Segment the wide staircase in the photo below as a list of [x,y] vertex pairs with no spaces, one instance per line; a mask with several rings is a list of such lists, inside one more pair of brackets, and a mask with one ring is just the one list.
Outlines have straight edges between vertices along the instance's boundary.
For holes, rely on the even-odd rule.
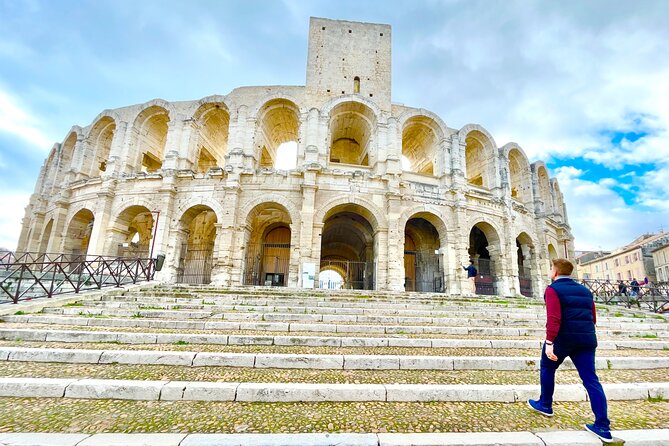
[[[582,428],[592,417],[587,395],[574,368],[567,361],[557,374],[555,416],[549,419],[528,409],[526,399],[538,397],[538,368],[545,323],[544,302],[532,299],[488,297],[456,298],[435,294],[302,290],[267,288],[218,288],[148,285],[97,293],[1,306],[0,341],[0,445],[64,446],[347,445],[471,445],[597,445],[602,443]],[[669,445],[669,320],[663,316],[602,305],[598,307],[598,373],[607,394],[614,436],[629,445]]]

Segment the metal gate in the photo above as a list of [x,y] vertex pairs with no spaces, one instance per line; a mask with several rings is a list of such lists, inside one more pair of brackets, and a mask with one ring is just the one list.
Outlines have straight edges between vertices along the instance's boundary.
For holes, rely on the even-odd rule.
[[476,293],[482,295],[495,295],[496,293],[494,270],[494,262],[489,259],[478,259],[478,265],[474,265],[477,267],[478,273],[475,280],[476,288]]
[[324,282],[319,279],[319,288],[342,289],[350,289],[371,290],[375,289],[374,275],[375,267],[374,262],[363,262],[339,260],[321,260],[320,267],[320,271],[331,270],[336,272],[342,277],[343,282],[339,283],[331,281]]
[[420,251],[404,251],[405,259],[405,291],[428,292],[439,292],[443,291],[442,279],[443,275],[439,263],[439,255]]
[[531,269],[529,268],[523,267],[519,269],[519,281],[520,291],[521,295],[528,297],[532,297],[532,290]]
[[290,260],[290,244],[266,243],[261,244],[248,244],[244,270],[243,281],[244,285],[277,286],[287,286]]
[[211,274],[213,263],[213,258],[214,242],[209,242],[200,244],[192,244],[184,243],[182,246],[177,273],[177,283],[196,284],[207,284],[211,282]]

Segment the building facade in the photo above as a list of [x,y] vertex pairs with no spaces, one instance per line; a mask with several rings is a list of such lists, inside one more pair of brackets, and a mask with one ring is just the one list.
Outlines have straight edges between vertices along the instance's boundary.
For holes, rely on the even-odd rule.
[[669,242],[669,232],[663,232],[659,234],[646,234],[638,238],[629,244],[610,253],[601,253],[593,258],[589,258],[585,261],[578,262],[577,269],[579,278],[584,279],[613,280],[621,280],[628,281],[633,279],[642,280],[646,277],[653,282],[657,281],[654,249]]
[[[158,276],[163,281],[233,285],[247,284],[301,287],[339,287],[401,291],[438,291],[456,295],[468,289],[463,267],[471,258],[479,269],[479,292],[512,295],[538,293],[545,283],[551,257],[573,257],[573,243],[562,193],[542,161],[530,163],[522,148],[513,142],[499,147],[490,133],[475,123],[455,130],[429,110],[391,103],[391,27],[383,25],[312,18],[310,23],[306,86],[238,87],[225,96],[211,96],[196,101],[170,102],[159,100],[102,112],[88,127],[74,126],[62,143],[54,145],[42,169],[24,218],[18,250],[86,255],[166,255],[165,266]],[[277,162],[294,155],[294,168],[278,169]]]
[[655,269],[656,281],[663,283],[669,283],[669,242],[668,242],[657,248],[652,251],[652,256],[654,264]]

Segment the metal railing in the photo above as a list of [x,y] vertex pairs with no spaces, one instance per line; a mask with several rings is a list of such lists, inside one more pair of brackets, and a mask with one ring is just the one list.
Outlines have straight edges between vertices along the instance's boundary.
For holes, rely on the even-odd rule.
[[646,284],[642,283],[633,286],[630,281],[617,281],[597,279],[583,279],[579,281],[590,290],[597,301],[609,305],[623,305],[629,308],[635,306],[640,309],[647,309],[657,313],[669,311],[669,282],[651,283]]
[[[54,295],[79,292],[113,286],[118,287],[122,285],[152,280],[155,272],[155,260],[146,258],[140,259],[119,258],[98,256],[86,259],[83,255],[75,259],[69,259],[66,254],[56,256],[51,258],[62,260],[44,261],[16,261],[16,259],[28,260],[33,258],[29,256],[8,256],[1,260],[0,303],[17,303],[22,300],[28,300],[40,297],[50,298]],[[39,255],[34,258],[40,259]]]

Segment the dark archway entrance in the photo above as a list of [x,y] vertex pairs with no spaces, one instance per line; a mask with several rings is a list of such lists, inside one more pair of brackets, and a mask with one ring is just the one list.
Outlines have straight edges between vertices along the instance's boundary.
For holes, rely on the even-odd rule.
[[291,238],[292,234],[290,229],[291,219],[285,207],[277,203],[267,202],[256,206],[249,214],[247,218],[247,225],[248,229],[243,281],[244,285],[277,286],[287,286],[289,277]]
[[532,296],[532,258],[534,255],[534,249],[530,237],[525,233],[521,233],[516,239],[518,266],[518,275],[520,291],[521,295],[529,297]]
[[216,214],[208,206],[200,205],[191,208],[185,212],[180,221],[180,231],[183,235],[181,239],[181,247],[177,272],[177,283],[206,284],[211,283],[211,273],[213,264],[214,244],[216,236],[216,225],[217,221]]
[[375,269],[374,256],[374,232],[372,226],[368,220],[357,212],[356,206],[342,208],[325,219],[324,226],[322,231],[320,271],[335,271],[342,277],[343,281],[340,288],[351,289],[364,289],[371,290],[375,288],[374,273]]
[[493,241],[497,241],[497,237],[496,233],[492,227],[485,223],[479,223],[472,228],[470,232],[468,253],[470,257],[477,269],[478,274],[475,280],[476,286],[476,293],[484,295],[492,295],[496,294],[496,284],[495,257],[491,251],[497,254],[494,246],[490,244],[489,239],[494,237]]
[[443,290],[441,265],[439,263],[439,254],[440,244],[439,235],[435,227],[429,222],[422,218],[412,218],[407,223],[405,229],[404,259],[405,273],[405,291],[432,292],[438,292]]

